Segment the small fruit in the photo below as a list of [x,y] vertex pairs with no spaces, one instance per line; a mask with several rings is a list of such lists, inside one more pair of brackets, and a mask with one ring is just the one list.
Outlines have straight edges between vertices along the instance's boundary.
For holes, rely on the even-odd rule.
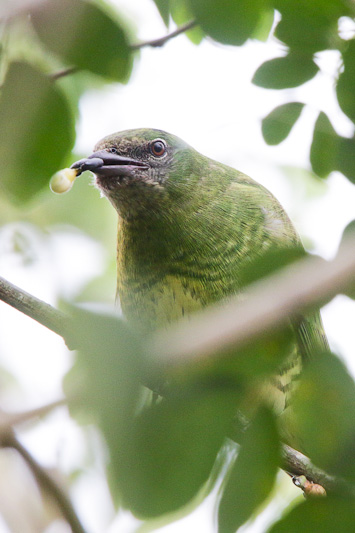
[[79,169],[66,168],[61,170],[54,174],[50,181],[50,186],[51,190],[55,193],[60,194],[64,193],[70,190],[75,180],[79,173]]

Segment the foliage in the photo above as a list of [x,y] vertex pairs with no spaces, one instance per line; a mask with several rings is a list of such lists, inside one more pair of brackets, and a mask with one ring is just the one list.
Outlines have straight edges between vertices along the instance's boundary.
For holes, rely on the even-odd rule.
[[[161,368],[149,340],[115,318],[74,308],[72,312],[74,332],[69,344],[78,349],[74,365],[66,377],[65,388],[72,415],[82,423],[97,425],[102,435],[108,452],[107,473],[114,500],[142,519],[146,519],[180,511],[205,497],[223,475],[215,475],[214,469],[227,435],[236,437],[240,444],[240,454],[225,476],[222,485],[218,519],[220,532],[233,532],[257,513],[271,495],[280,461],[280,432],[278,423],[268,405],[256,400],[261,380],[271,376],[286,357],[293,333],[287,328],[275,332],[268,338],[261,336],[242,349],[216,354],[214,361],[194,365],[186,371]],[[120,13],[115,13],[102,3],[85,0],[49,0],[12,13],[0,22],[2,29],[1,64],[0,130],[5,133],[0,140],[0,157],[4,162],[0,186],[4,193],[1,221],[17,216],[11,202],[37,205],[36,222],[43,225],[61,221],[85,228],[92,235],[101,237],[103,220],[107,215],[96,206],[87,187],[79,185],[64,214],[52,198],[43,209],[41,194],[52,173],[72,160],[77,103],[85,88],[113,82],[129,83],[136,52],[132,46],[135,39]],[[285,54],[265,62],[254,72],[253,83],[266,89],[282,90],[304,84],[320,73],[318,53],[336,49],[339,54],[339,74],[335,84],[339,107],[355,123],[355,39],[347,41],[339,35],[338,26],[341,17],[355,17],[355,3],[344,0],[238,0],[153,0],[167,27],[171,19],[182,24],[194,18],[198,25],[187,34],[197,46],[203,38],[210,38],[224,45],[240,46],[251,38],[263,40],[273,27],[273,34],[282,44]],[[295,403],[293,426],[304,450],[316,465],[355,484],[354,448],[355,384],[338,358],[332,355],[316,358],[303,373]],[[354,501],[338,495],[326,500],[304,502],[284,515],[269,531],[276,533],[312,530],[350,532],[355,528]],[[348,138],[338,134],[321,108],[314,127],[310,156],[311,169],[324,179],[333,171],[339,171],[355,183],[355,136]],[[283,142],[302,115],[305,103],[290,101],[267,113],[262,125],[264,140],[271,145]],[[279,255],[266,256],[244,274],[246,286],[300,257],[300,250],[289,250]],[[16,32],[19,24],[26,29],[27,49],[36,51],[25,56],[18,51],[16,40],[4,37]],[[143,384],[163,391],[164,399],[142,402]],[[80,218],[75,207],[79,195],[84,198],[89,215]],[[248,416],[250,423],[245,430],[234,420],[236,411]],[[280,16],[275,28],[272,23],[276,9]],[[94,210],[100,213],[93,224],[91,217]]]

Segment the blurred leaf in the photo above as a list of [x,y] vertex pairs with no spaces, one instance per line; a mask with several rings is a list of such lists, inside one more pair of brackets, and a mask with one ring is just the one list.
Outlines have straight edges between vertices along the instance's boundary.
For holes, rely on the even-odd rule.
[[0,143],[0,159],[5,162],[2,169],[1,186],[17,200],[27,201],[45,186],[48,186],[49,179],[53,173],[61,167],[74,142],[74,122],[65,97],[59,89],[43,74],[28,64],[16,62],[11,64],[3,86],[0,102],[0,128],[3,133]]
[[347,48],[343,54],[344,71],[340,74],[337,85],[337,95],[340,107],[347,116],[355,123],[355,100],[354,96],[355,88],[355,39],[348,42]]
[[72,322],[71,336],[67,338],[68,345],[72,348],[76,348],[79,352],[74,365],[65,378],[64,384],[70,407],[73,413],[77,413],[83,420],[97,423],[101,429],[109,447],[112,441],[120,431],[130,423],[138,402],[143,371],[143,352],[140,338],[129,328],[125,322],[113,316],[99,314],[76,308],[71,308]]
[[[355,183],[355,137],[350,138],[346,138],[339,136],[338,139],[338,148],[336,162],[336,168],[344,174],[351,182]],[[355,90],[355,84],[354,86],[354,92]]]
[[88,70],[94,73],[116,81],[124,82],[129,78],[132,67],[132,57],[128,42],[127,36],[122,26],[105,12],[94,4],[80,0],[51,0],[31,10],[31,20],[41,40],[51,51],[61,57],[64,62],[70,66],[74,66],[80,69]]
[[310,499],[293,508],[290,512],[269,529],[267,533],[302,533],[307,532],[336,533],[353,533],[355,521],[355,509],[354,500],[340,499],[336,499],[329,496],[326,498]]
[[282,17],[275,31],[275,36],[293,49],[310,53],[329,48],[336,48],[340,40],[338,36],[338,17],[349,15],[351,11],[342,0],[300,0],[296,2],[293,0],[274,0],[274,6],[280,12]]
[[192,11],[203,31],[215,40],[225,44],[242,45],[253,33],[257,27],[260,19],[262,17],[269,6],[269,0],[256,0],[253,2],[246,0],[238,0],[238,2],[232,2],[229,0],[189,0]]
[[240,450],[223,492],[222,498],[219,507],[219,533],[234,533],[252,514],[264,501],[271,491],[273,487],[280,462],[280,447],[276,423],[272,414],[269,410],[262,407],[246,431],[241,444]]
[[255,85],[266,88],[275,89],[281,89],[299,86],[308,81],[315,76],[319,69],[313,60],[311,56],[301,54],[293,52],[283,57],[279,57],[265,62],[256,71],[252,80]]
[[240,281],[242,288],[262,278],[272,274],[292,263],[306,256],[306,253],[301,245],[295,245],[293,246],[271,248],[261,254],[255,259],[247,264],[240,274]]
[[294,347],[295,339],[293,332],[289,325],[274,331],[269,335],[264,335],[251,342],[236,352],[231,350],[229,359],[228,357],[224,363],[220,362],[219,366],[226,369],[231,376],[235,375],[236,378],[252,380],[269,375],[279,369],[283,362],[292,352]]
[[298,387],[295,392],[293,399],[293,407],[295,427],[295,433],[302,443],[304,453],[309,456],[314,463],[325,470],[339,477],[355,480],[355,465],[354,461],[355,445],[355,384],[341,361],[333,355],[328,353],[324,353],[319,357],[315,358],[305,367]]
[[275,14],[273,9],[270,9],[261,14],[258,24],[253,32],[251,38],[256,39],[264,43],[268,38],[272,29],[274,21],[274,16]]
[[208,480],[218,453],[231,424],[232,417],[236,408],[238,398],[234,390],[206,385],[204,388],[182,387],[157,404],[147,408],[133,420],[129,427],[110,442],[111,462],[111,484],[120,495],[124,506],[128,508],[138,517],[152,517],[173,511],[188,503]]
[[336,168],[336,160],[338,149],[338,136],[325,113],[321,112],[319,115],[315,125],[312,144],[311,147],[310,158],[313,170],[319,177],[325,177]]
[[355,137],[351,138],[346,138],[337,134],[327,116],[321,111],[315,125],[310,157],[313,170],[321,177],[324,177],[334,170],[338,170],[344,174],[350,181],[355,182]]
[[167,27],[169,26],[170,10],[170,0],[153,0],[164,22]]
[[293,102],[276,107],[267,117],[265,117],[262,122],[262,130],[263,136],[268,145],[273,145],[278,144],[284,140],[289,134],[292,128],[299,117],[304,106],[304,104],[297,102]]

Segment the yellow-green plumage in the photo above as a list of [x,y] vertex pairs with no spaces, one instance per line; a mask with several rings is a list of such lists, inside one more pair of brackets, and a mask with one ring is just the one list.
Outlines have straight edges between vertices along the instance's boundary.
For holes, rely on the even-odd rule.
[[[120,158],[119,165],[130,160],[145,166],[133,166],[126,172],[119,168],[120,176],[115,176],[113,167],[107,171],[111,175],[104,175],[103,169],[93,170],[97,175],[97,184],[118,211],[118,238],[117,257],[118,279],[117,291],[125,317],[148,330],[155,330],[180,319],[187,319],[193,312],[241,291],[241,271],[271,247],[301,246],[299,238],[285,211],[271,193],[243,173],[203,156],[176,137],[159,130],[126,130],[104,138],[95,148],[97,154],[114,152]],[[318,312],[304,318],[296,327],[297,345],[282,369],[269,383],[280,411],[285,407],[292,377],[299,373],[302,359],[312,352],[328,348]],[[155,143],[163,143],[164,153],[158,156],[154,154]]]

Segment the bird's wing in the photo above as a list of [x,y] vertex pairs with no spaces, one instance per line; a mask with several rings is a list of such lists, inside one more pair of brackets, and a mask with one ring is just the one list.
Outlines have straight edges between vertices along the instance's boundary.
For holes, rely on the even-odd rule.
[[297,320],[296,318],[295,328],[296,336],[303,361],[306,362],[312,357],[330,350],[329,345],[324,330],[322,321],[319,310],[317,310],[301,317]]

